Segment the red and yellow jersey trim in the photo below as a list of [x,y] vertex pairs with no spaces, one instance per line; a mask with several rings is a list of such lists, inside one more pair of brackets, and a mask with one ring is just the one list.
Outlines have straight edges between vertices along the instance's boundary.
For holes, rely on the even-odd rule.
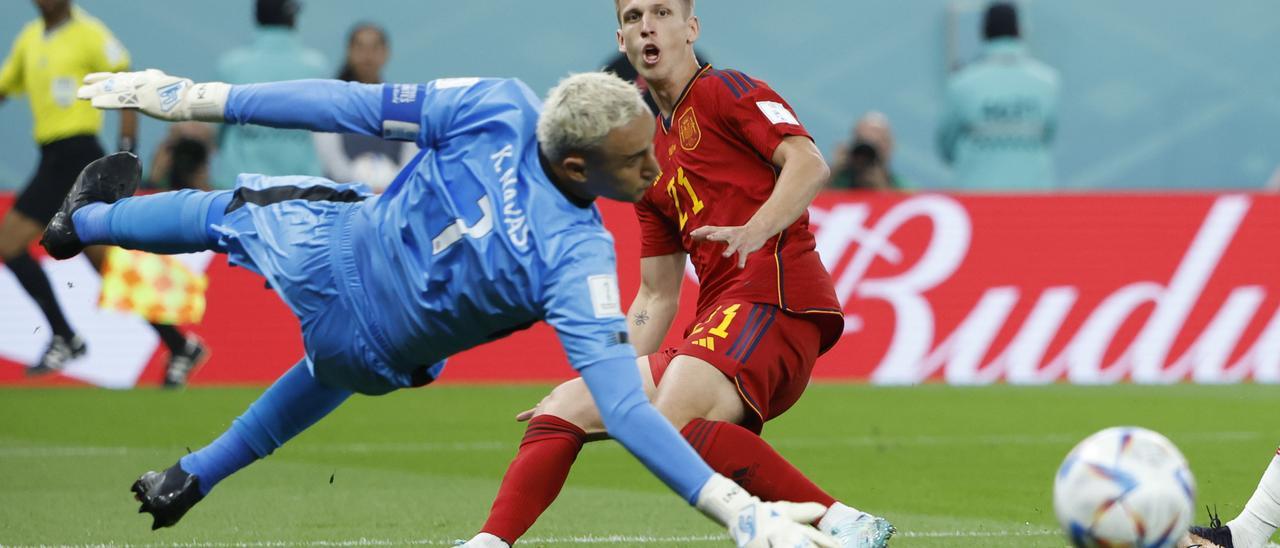
[[672,121],[675,117],[676,112],[677,112],[697,81],[701,79],[711,68],[711,64],[703,64],[690,80],[682,91],[671,111],[671,119],[660,115],[660,122],[659,126],[664,135],[668,134]]

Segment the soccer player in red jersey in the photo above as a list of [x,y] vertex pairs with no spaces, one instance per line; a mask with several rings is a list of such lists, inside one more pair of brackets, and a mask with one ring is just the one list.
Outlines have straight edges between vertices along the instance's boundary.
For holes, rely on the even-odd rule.
[[[735,480],[761,499],[821,503],[829,508],[818,528],[841,541],[841,546],[882,547],[895,530],[886,521],[838,502],[811,481],[758,436],[764,423],[791,408],[806,388],[815,359],[834,344],[842,333],[843,317],[830,275],[824,270],[808,227],[807,207],[830,175],[820,152],[785,100],[765,83],[737,71],[699,65],[692,49],[700,30],[692,0],[615,0],[619,22],[618,45],[647,83],[660,112],[653,148],[662,172],[635,207],[642,229],[641,255],[642,285],[629,311],[629,336],[641,357],[637,362],[654,404],[678,428],[714,470]],[[483,530],[465,546],[506,547],[523,534],[556,497],[587,435],[605,431],[593,403],[580,379],[560,385],[534,409],[517,418],[531,419],[517,455],[508,470]],[[700,282],[696,320],[679,346],[663,349],[659,347],[674,319],[687,258],[693,262]]]

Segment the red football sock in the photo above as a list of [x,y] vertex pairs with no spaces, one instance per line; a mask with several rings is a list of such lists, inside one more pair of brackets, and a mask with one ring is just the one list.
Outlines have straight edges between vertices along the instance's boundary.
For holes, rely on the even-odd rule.
[[695,419],[685,426],[681,432],[703,459],[717,472],[733,480],[754,495],[766,501],[816,502],[828,507],[837,501],[810,480],[759,436],[738,425],[726,422]]
[[530,420],[516,456],[508,468],[482,531],[497,536],[511,545],[526,532],[555,499],[566,481],[569,471],[584,443],[586,433],[576,425],[552,415],[539,415]]

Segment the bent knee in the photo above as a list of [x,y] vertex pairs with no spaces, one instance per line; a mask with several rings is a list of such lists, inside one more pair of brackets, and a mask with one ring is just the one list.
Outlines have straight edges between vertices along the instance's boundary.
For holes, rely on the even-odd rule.
[[745,416],[745,406],[732,383],[690,383],[680,384],[660,385],[654,400],[654,407],[678,429],[682,429],[690,422],[696,419],[726,422],[740,424]]
[[659,400],[654,402],[655,407],[677,430],[681,430],[690,422],[696,419],[710,419],[708,410],[697,406],[691,406],[686,402],[667,400]]
[[535,409],[534,416],[549,414],[572,423],[589,433],[603,431],[603,424],[598,411],[584,381],[580,379],[575,379],[555,387],[549,395],[543,399]]

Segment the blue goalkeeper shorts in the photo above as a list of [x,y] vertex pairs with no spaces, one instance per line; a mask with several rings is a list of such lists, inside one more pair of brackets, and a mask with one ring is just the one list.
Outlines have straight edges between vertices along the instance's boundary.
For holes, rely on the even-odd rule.
[[318,177],[302,176],[271,177],[254,174],[239,175],[234,195],[221,224],[213,227],[220,235],[230,263],[250,269],[264,277],[300,321],[308,367],[319,381],[329,386],[374,395],[432,382],[444,367],[443,361],[427,366],[390,363],[367,329],[352,319],[359,317],[350,301],[340,289],[333,256],[336,246],[350,245],[350,218],[372,194],[364,184],[342,184]]

